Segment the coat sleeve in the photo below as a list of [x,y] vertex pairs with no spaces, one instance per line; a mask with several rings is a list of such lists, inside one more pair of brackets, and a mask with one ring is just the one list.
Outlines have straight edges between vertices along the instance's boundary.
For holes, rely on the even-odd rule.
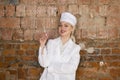
[[[49,49],[51,46],[51,40],[49,40],[47,44],[44,48],[43,50],[43,54],[40,53],[42,53],[42,49],[43,48],[39,47],[39,51],[38,60],[39,64],[43,67],[48,67],[48,66],[50,63],[50,49]],[[49,50],[49,51],[48,52],[48,50]]]
[[78,65],[80,61],[80,54],[79,56],[80,47],[76,47],[78,48],[75,50],[73,55],[69,62],[65,63],[54,63],[48,67],[48,71],[50,72],[57,73],[75,73],[75,72],[77,69]]

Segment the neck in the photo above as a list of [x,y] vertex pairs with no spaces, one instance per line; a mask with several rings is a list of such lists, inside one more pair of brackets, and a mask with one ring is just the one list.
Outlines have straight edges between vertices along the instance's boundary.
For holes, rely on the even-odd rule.
[[61,38],[63,45],[70,39],[70,36],[61,36]]

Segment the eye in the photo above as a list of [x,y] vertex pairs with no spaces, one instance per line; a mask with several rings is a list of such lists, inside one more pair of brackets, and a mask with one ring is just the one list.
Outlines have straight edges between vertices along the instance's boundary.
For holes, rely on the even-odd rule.
[[59,24],[58,27],[62,27],[62,24]]
[[65,25],[65,27],[68,27],[68,25]]

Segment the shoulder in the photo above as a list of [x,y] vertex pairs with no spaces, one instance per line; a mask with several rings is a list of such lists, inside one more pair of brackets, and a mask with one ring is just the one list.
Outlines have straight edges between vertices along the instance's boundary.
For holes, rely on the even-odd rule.
[[77,44],[73,42],[73,47],[78,51],[82,50],[81,49],[81,47]]
[[58,38],[50,39],[48,40],[47,44],[50,44],[55,43],[59,41],[59,36]]

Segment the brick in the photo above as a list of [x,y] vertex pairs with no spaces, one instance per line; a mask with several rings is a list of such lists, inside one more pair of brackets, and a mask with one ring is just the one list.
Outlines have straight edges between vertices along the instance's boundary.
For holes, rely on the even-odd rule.
[[40,30],[36,30],[34,34],[34,40],[35,40],[39,41],[41,33],[41,31]]
[[22,59],[24,61],[38,61],[38,58],[35,56],[23,56]]
[[86,57],[86,60],[89,61],[99,61],[103,60],[103,57],[101,56],[90,56]]
[[15,47],[11,44],[9,43],[8,43],[4,44],[2,44],[2,48],[7,49],[11,49]]
[[26,16],[25,11],[25,5],[21,4],[19,5],[17,5],[16,8],[16,16],[21,17],[22,17]]
[[[55,5],[56,1],[54,0],[47,0],[48,3],[53,4],[54,3]],[[45,0],[43,1],[47,2]]]
[[114,69],[110,69],[110,75],[111,75],[113,79],[117,80],[117,79],[120,75],[120,68],[116,69],[118,68]]
[[88,30],[86,29],[82,29],[82,38],[87,38],[88,34]]
[[29,68],[28,70],[29,76],[34,77],[38,77],[40,74],[40,68]]
[[20,50],[29,50],[30,48],[30,44],[28,43],[24,43],[20,45]]
[[7,30],[9,29],[2,29],[1,34],[2,34],[1,37],[2,40],[12,40],[12,35],[14,31],[11,29]]
[[0,16],[4,16],[4,5],[0,5]]
[[37,9],[37,17],[42,17],[47,16],[47,9],[46,11],[47,7],[45,6],[38,6]]
[[107,39],[108,37],[108,33],[107,28],[104,28],[100,27],[102,28],[98,27],[97,30],[97,38],[100,39]]
[[6,8],[6,16],[15,16],[15,6],[11,5],[7,5]]
[[103,77],[98,80],[112,80],[112,78],[110,77]]
[[81,55],[86,55],[87,54],[85,50],[80,50],[80,55],[83,56]]
[[113,27],[119,27],[120,23],[120,17],[118,16],[116,17],[108,17],[107,20],[106,25],[110,27],[112,26]]
[[57,26],[56,22],[57,24],[57,18],[37,18],[36,24],[38,29],[42,29],[40,30],[45,31],[43,30],[45,26],[46,30],[49,29],[53,29],[58,27],[55,26]]
[[0,4],[4,4],[4,0],[0,0]]
[[112,1],[110,0],[98,0],[98,3],[101,4],[108,4]]
[[35,50],[27,50],[26,53],[28,55],[36,55],[35,52]]
[[37,28],[35,24],[36,20],[36,18],[32,17],[24,17],[26,18],[22,18],[21,21],[21,28],[26,29],[36,29]]
[[103,42],[96,42],[96,48],[105,48],[109,47],[109,43]]
[[69,4],[73,4],[77,3],[77,0],[67,0],[68,5]]
[[[120,43],[114,42],[108,42],[110,43],[106,43],[106,45],[112,48],[115,48],[119,47],[118,43],[119,44]],[[115,49],[113,49],[113,50],[114,50]],[[115,52],[115,54],[116,54],[116,53]]]
[[26,80],[28,70],[23,68],[18,68],[18,79],[23,79],[24,80],[25,79]]
[[17,55],[25,55],[25,50],[16,50]]
[[37,4],[39,0],[21,0],[20,3],[24,4],[35,5]]
[[88,29],[88,38],[93,39],[95,39],[97,36],[97,32],[96,34],[97,30],[96,27],[92,27],[94,28]]
[[30,48],[33,50],[38,50],[39,46],[39,43],[35,43],[37,44],[30,44]]
[[26,8],[26,16],[36,16],[37,10],[36,11],[37,7],[35,5],[31,6],[32,5],[27,5]]
[[103,5],[98,8],[100,8],[99,11],[99,15],[101,16],[105,16],[103,17],[107,16],[108,12],[108,7],[110,6],[106,5]]
[[109,7],[108,7],[107,11],[107,15],[110,16],[117,16],[115,17],[119,16],[120,12],[120,6],[118,5],[119,6],[115,5],[114,5]]
[[79,28],[85,29],[87,28],[96,27],[94,26],[95,24],[94,19],[90,18],[87,16],[83,16],[79,19],[78,26],[79,24]]
[[57,7],[55,6],[48,6],[47,9],[47,16],[57,16]]
[[36,20],[36,24],[37,28],[36,32],[40,32],[43,31],[43,26],[45,26],[45,18],[37,18]]
[[20,19],[18,18],[0,18],[0,27],[3,28],[20,28]]
[[24,31],[24,40],[29,40],[27,41],[32,40],[33,40],[33,35],[35,31],[36,30],[28,30]]
[[16,57],[14,56],[6,56],[5,58],[5,62],[10,63],[14,62],[15,60],[16,62]]
[[[61,13],[66,11],[67,7],[66,5],[60,6],[62,5],[58,5],[58,15],[62,14]],[[61,1],[62,0],[60,0],[60,1]]]
[[4,0],[4,4],[7,5],[12,4],[13,5],[17,5],[19,2],[19,0],[11,0],[13,1],[9,0]]
[[77,0],[77,3],[80,4],[87,5],[91,4],[91,0]]
[[51,39],[52,37],[52,39],[58,36],[57,30],[48,30],[48,38]]
[[114,55],[110,56],[104,56],[104,60],[109,61],[115,61],[120,60],[120,56],[118,55],[114,56]]
[[83,16],[88,16],[89,15],[89,11],[90,9],[88,5],[79,5],[79,14]]
[[110,39],[114,39],[112,40],[117,39],[118,39],[119,33],[118,28],[116,27],[111,27],[109,28],[108,29],[108,38]]
[[119,5],[120,3],[120,1],[118,0],[111,0],[110,4],[115,5]]
[[54,0],[39,0],[39,2],[43,3],[54,4],[57,2]]
[[76,5],[69,5],[68,7],[68,11],[74,14],[78,14],[78,8],[80,8]]
[[109,54],[107,55],[111,54],[111,50],[109,49],[101,49],[101,54],[106,55],[104,54]]
[[[90,62],[86,61],[88,62],[84,62],[84,65],[88,68],[92,68],[99,69],[99,62]],[[94,69],[94,71],[95,71],[95,70]]]
[[5,80],[6,78],[5,77],[5,73],[4,72],[0,72],[0,80]]
[[[98,79],[97,74],[97,69],[93,68],[88,68],[86,69],[85,67],[83,74],[84,75],[79,75],[80,80],[97,80]],[[86,74],[87,74],[87,75],[86,76]]]
[[5,63],[4,62],[0,62],[0,68],[4,68],[5,66],[4,67]]
[[3,58],[4,60],[3,56],[0,55],[0,62],[3,62]]
[[15,40],[23,40],[23,31],[21,30],[15,30],[15,32],[14,32],[12,37],[14,41]]
[[77,41],[75,42],[79,42],[80,38],[81,40],[82,34],[82,29],[77,29],[75,32],[75,36],[76,40],[79,40]]
[[[56,1],[60,4],[66,4],[67,2],[67,0],[58,0]],[[62,7],[62,6],[61,5],[61,7]]]
[[10,74],[11,75],[16,75],[17,77],[17,73],[18,73],[16,69],[9,69],[11,70],[7,70]]
[[14,49],[5,49],[2,54],[6,56],[15,56],[16,54]]
[[116,61],[112,62],[107,62],[108,67],[120,67],[120,62],[118,61],[114,62]]
[[94,26],[100,27],[104,28],[105,26],[105,18],[101,17],[98,17],[94,18]]
[[90,7],[89,5],[90,11],[90,15],[92,18],[96,16],[99,16],[99,13],[100,9],[99,11],[100,7],[97,5],[91,5]]
[[84,74],[84,68],[78,68],[76,72],[76,75],[79,76],[83,76]]
[[112,49],[112,54],[120,54],[120,49],[114,48],[116,49]]

